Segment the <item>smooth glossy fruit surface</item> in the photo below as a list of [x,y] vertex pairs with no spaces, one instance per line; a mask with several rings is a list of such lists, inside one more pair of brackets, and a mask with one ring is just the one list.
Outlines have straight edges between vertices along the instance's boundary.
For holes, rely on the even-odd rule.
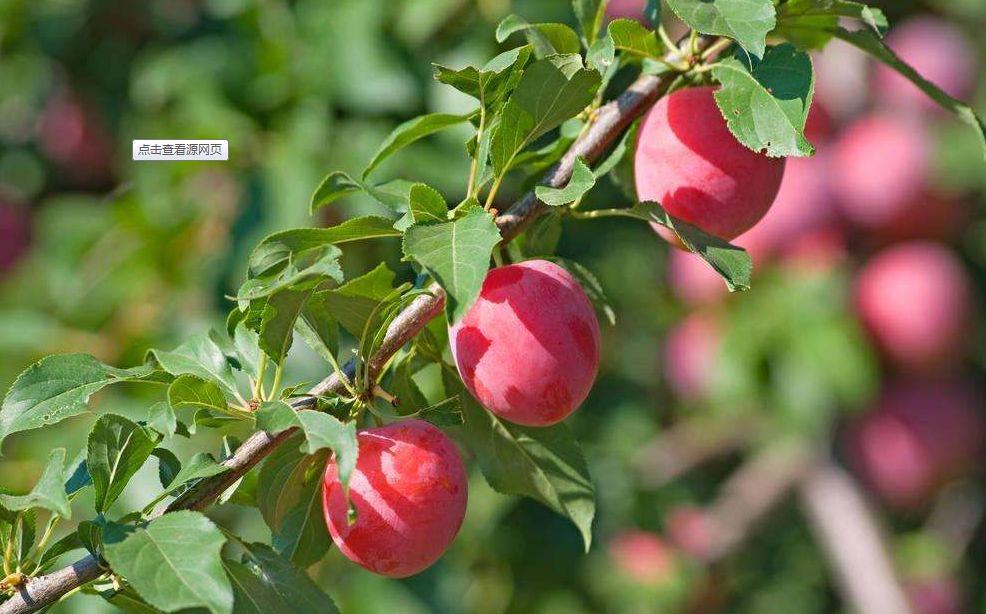
[[564,268],[544,260],[532,260],[490,270],[477,300],[462,320],[450,328],[450,344],[459,373],[470,392],[487,409],[508,421],[527,426],[545,426],[557,423],[572,413],[586,398],[594,381],[600,358],[600,335],[598,322],[589,299],[577,281]]
[[700,87],[680,90],[659,100],[644,119],[639,132],[634,163],[637,195],[641,201],[657,201],[672,215],[720,238],[730,240],[749,230],[767,213],[779,190],[785,167],[785,158],[771,158],[746,148],[730,132],[713,97],[714,87]]
[[437,427],[420,420],[406,420],[382,427],[361,430],[358,434],[359,450],[357,465],[350,481],[350,497],[356,512],[356,522],[350,526],[347,516],[347,507],[335,462],[330,460],[324,475],[323,492],[323,509],[327,526],[334,542],[346,557],[368,570],[390,577],[406,577],[426,569],[440,558],[457,534],[465,514],[467,499],[467,475],[457,448]]

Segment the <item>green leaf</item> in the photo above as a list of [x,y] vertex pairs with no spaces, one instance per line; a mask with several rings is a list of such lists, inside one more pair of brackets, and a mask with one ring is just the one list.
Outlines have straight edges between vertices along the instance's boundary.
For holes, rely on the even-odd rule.
[[182,464],[175,454],[166,448],[157,447],[152,451],[152,455],[158,459],[158,472],[159,478],[162,488],[165,488],[174,481],[175,476],[181,471]]
[[495,57],[481,68],[470,66],[458,70],[435,64],[435,77],[438,81],[450,85],[458,90],[479,100],[487,110],[493,111],[510,91],[515,88],[531,55],[532,48],[529,44],[503,52]]
[[[245,545],[247,550],[236,574],[246,584],[260,590],[253,590],[249,598],[253,606],[241,611],[255,612],[259,614],[306,612],[322,612],[331,613],[339,612],[331,598],[326,594],[304,573],[298,569],[288,560],[264,544],[254,543]],[[252,579],[245,578],[242,574],[244,570],[252,575]],[[236,612],[241,612],[238,592]],[[256,607],[261,604],[268,604],[263,607]]]
[[87,469],[92,477],[95,493],[95,510],[100,513],[105,512],[120,495],[129,481],[144,464],[155,448],[155,439],[142,427],[121,416],[110,414],[103,414],[95,423],[88,437]]
[[654,33],[639,22],[631,19],[618,19],[610,22],[607,31],[609,36],[613,41],[614,48],[630,54],[650,58],[661,58],[664,52],[663,45]]
[[167,437],[174,435],[178,427],[177,418],[170,404],[165,401],[158,401],[149,407],[146,423],[147,427],[161,434],[162,436]]
[[431,274],[447,294],[447,306],[450,322],[454,323],[463,317],[478,295],[485,278],[493,248],[501,239],[492,215],[475,206],[461,218],[446,223],[423,226],[413,226],[406,232],[402,249],[407,257],[415,260]]
[[314,455],[304,454],[299,447],[305,440],[304,433],[294,435],[270,455],[261,468],[258,478],[256,504],[272,532],[275,549],[298,565],[307,566],[323,557],[331,542],[322,514],[321,484],[324,470],[329,454],[326,450]]
[[82,544],[89,552],[95,556],[100,556],[102,548],[102,529],[100,525],[92,521],[81,521],[78,526],[76,532]]
[[[223,565],[230,580],[234,595],[233,614],[276,614],[282,612],[286,613],[290,611],[277,595],[273,593],[264,579],[245,564],[223,559]],[[320,610],[310,610],[314,612]]]
[[766,45],[766,35],[775,27],[775,10],[773,0],[667,0],[668,5],[676,15],[690,27],[702,33],[729,37],[735,40],[748,51],[758,57],[763,57]]
[[436,190],[424,184],[416,184],[410,190],[410,214],[415,224],[441,223],[448,219],[448,205],[442,195]]
[[804,129],[814,93],[814,75],[810,58],[807,53],[796,50],[790,43],[768,49],[760,63],[755,61],[752,70],[736,58],[728,58],[715,65],[712,75],[723,85],[713,95],[726,121],[730,131],[742,144],[754,151],[766,151],[767,156],[811,156],[815,151],[804,135]]
[[192,375],[205,380],[215,380],[220,383],[226,392],[233,393],[236,389],[236,381],[225,355],[216,343],[207,336],[202,336],[191,339],[172,351],[150,350],[147,355],[158,363],[168,373],[175,376]]
[[320,209],[350,194],[361,191],[365,193],[381,204],[398,212],[406,203],[406,193],[411,183],[398,179],[376,185],[369,185],[356,179],[344,172],[336,171],[326,176],[314,192],[310,200],[309,212],[312,216]]
[[304,435],[300,450],[306,454],[314,454],[323,449],[332,450],[339,472],[340,483],[346,488],[356,464],[358,453],[358,446],[355,422],[343,423],[329,414],[310,410],[297,411],[284,401],[268,401],[262,403],[256,414],[258,428],[275,435],[290,428],[299,428]]
[[164,493],[169,494],[174,493],[187,483],[196,480],[217,475],[226,472],[228,468],[218,463],[212,455],[204,452],[201,452],[194,455],[180,470],[165,487]]
[[279,272],[266,274],[260,277],[248,279],[240,288],[235,299],[241,303],[267,297],[283,290],[309,290],[331,281],[342,283],[343,273],[338,261],[342,252],[334,246],[327,245],[307,253],[301,262],[289,261]]
[[610,325],[615,325],[616,321],[615,311],[602,286],[596,275],[576,261],[555,257],[546,258],[566,269],[580,284],[593,305],[609,321]]
[[88,471],[86,464],[86,449],[81,449],[74,460],[67,468],[66,473],[68,473],[70,467],[75,467],[65,484],[65,492],[70,497],[85,487],[92,485],[92,479]]
[[597,71],[584,68],[580,56],[575,55],[549,57],[535,62],[526,69],[515,90],[502,110],[502,115],[493,132],[490,145],[490,159],[497,177],[502,177],[509,169],[515,157],[535,139],[558,126],[579,113],[592,102],[601,83],[601,77]]
[[670,216],[658,203],[648,202],[636,203],[631,209],[617,210],[612,213],[663,225],[672,231],[687,249],[697,254],[712,266],[724,279],[730,291],[749,290],[752,267],[751,258],[745,250],[716,237],[707,234],[696,227]]
[[573,0],[573,8],[577,18],[582,36],[582,40],[588,48],[595,42],[601,30],[606,13],[607,0]]
[[274,363],[281,364],[292,346],[295,324],[313,293],[313,290],[281,290],[261,301],[252,301],[244,325],[258,333],[260,347]]
[[425,137],[456,125],[464,123],[470,119],[471,115],[459,115],[435,113],[417,117],[403,123],[396,127],[385,140],[363,172],[362,176],[364,180],[380,163],[401,149]]
[[443,370],[447,392],[459,390],[465,422],[463,432],[469,447],[475,454],[486,479],[495,490],[504,494],[530,497],[540,502],[573,522],[580,532],[587,552],[591,541],[591,525],[595,512],[594,488],[581,449],[568,427],[562,424],[541,428],[524,427],[503,421],[483,408],[465,391],[456,377]]
[[779,30],[804,28],[811,29],[830,29],[838,26],[838,18],[843,17],[856,19],[871,29],[874,34],[881,37],[886,33],[889,24],[886,17],[880,9],[862,3],[845,0],[789,0],[778,8],[777,22]]
[[549,206],[556,207],[567,205],[579,200],[595,185],[595,178],[592,171],[581,158],[577,158],[573,170],[572,177],[565,188],[557,189],[545,186],[536,186],[535,191],[537,198]]
[[955,115],[973,128],[986,156],[986,125],[971,107],[950,96],[932,83],[921,76],[911,67],[904,62],[872,32],[863,30],[852,32],[838,28],[832,31],[833,35],[847,42],[868,53],[881,62],[894,69],[917,86],[938,104]]
[[419,418],[439,427],[444,428],[459,426],[464,423],[461,398],[458,396],[454,396],[421,409],[416,414]]
[[113,606],[127,614],[158,614],[162,611],[147,604],[133,589],[122,585],[119,590],[110,586],[106,588],[98,587],[88,587],[83,589],[83,593],[91,590],[93,594],[97,595]]
[[335,355],[338,351],[339,335],[337,322],[324,301],[322,292],[316,292],[305,304],[298,319],[295,324],[295,330],[306,344],[331,364],[335,362]]
[[16,512],[37,508],[42,508],[67,519],[71,517],[71,509],[65,489],[66,476],[64,466],[66,453],[64,448],[55,448],[49,454],[48,460],[37,483],[28,494],[18,496],[6,494],[0,494],[0,504],[7,510]]
[[207,380],[197,376],[186,374],[178,377],[168,388],[167,395],[170,406],[175,410],[190,407],[197,409],[203,408],[224,413],[228,412],[228,405],[222,390],[214,380]]
[[390,296],[394,289],[395,274],[382,262],[374,269],[361,277],[355,278],[336,289],[322,291],[316,294],[310,302],[318,304],[320,312],[330,313],[343,328],[358,339],[362,336],[365,325],[378,305]]
[[116,533],[105,534],[104,556],[115,572],[125,577],[141,597],[153,606],[167,612],[199,607],[215,614],[225,614],[232,611],[233,597],[231,585],[223,569],[220,552],[226,539],[217,527],[201,513],[190,511],[177,511],[154,519],[147,526],[123,535]]
[[129,369],[119,369],[103,364],[88,354],[65,354],[47,357],[32,365],[18,376],[5,397],[0,408],[0,442],[10,434],[52,425],[86,411],[90,396],[110,384],[139,380],[155,375],[155,369],[150,366],[142,366]]
[[531,24],[517,15],[509,15],[500,22],[496,31],[496,41],[502,43],[514,33],[521,32],[525,35],[529,43],[533,47],[536,56],[542,58],[557,54],[574,54],[579,53],[581,47],[578,35],[566,25],[558,23],[549,23]]
[[252,252],[249,259],[249,270],[251,275],[256,276],[264,274],[278,267],[282,267],[292,260],[297,260],[307,252],[325,249],[329,246],[358,240],[387,237],[399,237],[403,233],[394,229],[392,220],[375,216],[364,216],[350,219],[333,227],[325,228],[298,228],[277,232],[264,239]]

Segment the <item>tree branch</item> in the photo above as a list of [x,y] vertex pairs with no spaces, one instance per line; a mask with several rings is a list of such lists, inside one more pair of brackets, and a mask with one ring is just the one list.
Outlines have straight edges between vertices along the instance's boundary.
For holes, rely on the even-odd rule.
[[[677,75],[673,73],[659,76],[644,75],[639,78],[615,100],[599,108],[590,127],[570,148],[556,165],[547,171],[541,185],[557,188],[565,187],[571,178],[576,158],[580,157],[592,165],[617,140],[624,130],[665,93]],[[182,509],[203,510],[210,506],[216,498],[288,438],[294,430],[288,430],[275,435],[264,432],[255,432],[223,463],[229,470],[214,477],[205,479],[165,508],[157,510],[153,516]],[[104,571],[99,560],[91,554],[70,566],[48,574],[27,580],[10,599],[0,605],[0,614],[22,614],[35,611],[53,603],[70,591],[99,577]],[[370,359],[370,378],[375,379],[390,359],[444,308],[445,294],[437,285],[432,285],[432,295],[421,296],[410,304],[390,325],[380,348]],[[544,207],[532,190],[495,220],[505,243],[511,240],[544,211]],[[332,374],[313,388],[310,394],[317,395],[342,392],[345,386],[336,374]],[[310,407],[312,399],[303,399],[293,403],[296,408]],[[350,377],[355,370],[351,362],[346,369]],[[703,37],[701,44],[703,48],[711,42]],[[673,52],[668,58],[677,62],[677,54]]]
[[851,611],[872,614],[906,614],[912,610],[896,576],[878,524],[857,484],[845,471],[829,461],[823,461],[814,468],[800,484],[800,498],[813,531],[834,572],[837,585]]

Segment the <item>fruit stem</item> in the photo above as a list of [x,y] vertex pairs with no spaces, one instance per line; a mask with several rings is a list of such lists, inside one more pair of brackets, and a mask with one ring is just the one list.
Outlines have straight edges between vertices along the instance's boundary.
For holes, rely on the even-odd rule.
[[266,354],[261,350],[258,365],[258,370],[257,379],[255,383],[253,394],[256,399],[261,400],[265,400],[264,380],[267,366],[268,358]]
[[703,62],[708,60],[718,53],[729,47],[732,43],[731,39],[723,37],[718,40],[701,54],[700,58]]
[[658,28],[658,33],[662,41],[668,50],[677,49],[678,45],[672,40],[664,28],[662,23]]
[[270,398],[276,398],[280,391],[281,386],[283,377],[284,367],[283,362],[277,365],[275,372],[274,379],[270,395]]
[[500,187],[503,180],[503,174],[502,176],[497,177],[492,185],[484,206],[484,210],[489,211],[494,201],[496,195]]
[[476,136],[476,151],[472,157],[467,187],[467,199],[476,195],[477,189],[475,183],[477,176],[479,164],[478,154],[484,133],[486,116],[485,104],[481,98],[480,113],[480,120]]

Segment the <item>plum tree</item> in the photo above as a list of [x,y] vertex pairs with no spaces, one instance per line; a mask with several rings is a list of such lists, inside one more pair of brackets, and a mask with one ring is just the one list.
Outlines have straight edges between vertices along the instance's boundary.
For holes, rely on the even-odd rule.
[[370,571],[390,577],[406,577],[424,570],[440,558],[457,534],[465,514],[467,498],[467,478],[464,466],[456,447],[441,430],[424,421],[411,419],[376,428],[363,429],[358,434],[359,451],[357,464],[349,483],[349,495],[356,513],[356,521],[350,525],[346,498],[334,459],[326,467],[323,485],[323,507],[326,523],[333,540],[346,557]]
[[731,240],[753,227],[767,212],[777,195],[784,173],[785,159],[769,157],[746,148],[730,132],[713,96],[714,87],[699,87],[680,90],[660,100],[645,116],[639,132],[634,163],[637,195],[641,201],[657,201],[672,215],[722,239]]
[[872,114],[857,120],[845,129],[834,146],[830,181],[844,215],[852,222],[866,229],[885,228],[900,219],[919,199],[927,184],[929,148],[924,126],[915,120],[887,115]]
[[912,370],[939,370],[953,363],[960,355],[969,324],[971,291],[967,275],[958,259],[945,247],[929,242],[907,242],[885,249],[869,261],[857,277],[854,288],[856,308],[860,319],[893,363]]
[[614,536],[609,545],[609,555],[619,571],[635,582],[646,585],[658,583],[668,578],[674,567],[674,555],[668,544],[659,536],[649,532],[638,530],[625,530]]
[[600,330],[592,305],[579,283],[562,267],[546,260],[529,260],[522,263],[499,267],[488,272],[477,300],[460,322],[450,328],[450,346],[460,375],[469,391],[487,409],[510,422],[530,426],[545,426],[557,423],[572,413],[588,395],[595,377],[600,357]]
[[665,378],[672,391],[679,397],[686,400],[698,400],[707,396],[713,383],[720,340],[719,326],[707,315],[697,312],[688,316],[667,333],[663,354],[663,365]]
[[[887,45],[924,77],[952,96],[959,98],[969,95],[975,80],[975,50],[962,31],[945,21],[931,17],[920,17],[905,21],[893,28],[886,38]],[[915,85],[895,71],[884,65],[878,64],[874,74],[874,94],[884,105],[927,111],[937,109],[936,105]]]
[[984,424],[978,409],[982,402],[976,391],[966,384],[949,380],[911,381],[894,382],[884,391],[875,409],[851,425],[848,432],[849,458],[868,484],[889,503],[904,509],[921,506],[937,487],[978,463],[984,445]]

